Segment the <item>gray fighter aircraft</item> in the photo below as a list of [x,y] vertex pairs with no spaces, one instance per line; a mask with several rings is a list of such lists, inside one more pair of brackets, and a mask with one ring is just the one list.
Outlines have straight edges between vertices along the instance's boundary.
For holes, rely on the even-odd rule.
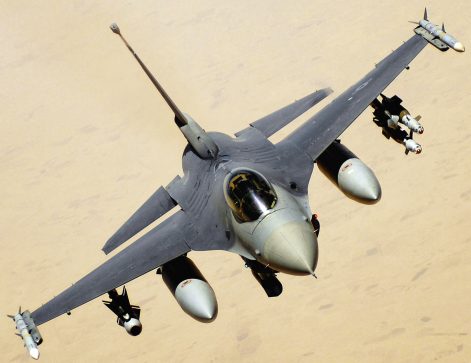
[[[217,304],[214,292],[194,263],[186,255],[191,251],[226,250],[240,255],[268,296],[279,296],[283,288],[276,276],[279,272],[296,275],[314,275],[318,259],[319,222],[309,207],[308,185],[315,164],[347,197],[366,204],[376,203],[381,198],[381,188],[373,172],[344,145],[337,138],[369,105],[373,105],[376,122],[386,134],[403,143],[409,151],[418,151],[409,143],[413,131],[424,131],[402,106],[399,97],[376,99],[384,90],[410,63],[428,43],[445,47],[445,42],[433,42],[432,33],[426,32],[431,23],[427,21],[419,31],[383,60],[370,72],[280,142],[274,144],[268,138],[329,95],[330,89],[319,90],[252,123],[232,137],[218,132],[206,132],[187,114],[181,111],[125,40],[116,24],[111,25],[112,32],[118,34],[174,113],[175,122],[188,142],[183,154],[183,177],[178,176],[165,187],[160,187],[104,245],[103,252],[109,254],[143,229],[167,214],[172,214],[150,231],[48,302],[31,313],[19,311],[13,319],[31,357],[39,358],[38,346],[42,341],[38,326],[106,293],[111,299],[104,304],[117,315],[117,323],[133,336],[141,333],[140,308],[130,304],[126,288],[119,294],[117,288],[153,269],[159,274],[185,312],[199,321],[210,322],[217,316]],[[411,128],[411,135],[399,132],[401,125]]]

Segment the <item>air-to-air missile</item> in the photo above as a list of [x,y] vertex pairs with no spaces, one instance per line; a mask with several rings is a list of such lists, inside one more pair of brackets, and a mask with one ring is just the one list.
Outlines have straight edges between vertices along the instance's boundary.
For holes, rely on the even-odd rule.
[[451,48],[458,52],[464,52],[465,48],[462,43],[452,36],[450,34],[446,33],[444,23],[441,27],[432,23],[428,20],[427,9],[425,9],[424,14],[424,18],[417,23],[413,22],[419,26],[415,30],[416,33],[420,35],[430,43],[440,50],[445,51]]
[[[410,152],[417,154],[422,153],[422,147],[413,138],[413,134],[416,133],[422,134],[424,130],[423,126],[419,123],[421,116],[412,117],[407,109],[406,109],[401,105],[402,101],[397,95],[389,98],[383,94],[380,94],[382,100],[376,99],[369,105],[374,109],[373,113],[374,117],[373,120],[377,126],[381,127],[383,135],[388,139],[391,138],[397,142],[404,145],[406,154]],[[401,128],[401,124],[409,129],[409,132]]]
[[364,204],[373,204],[379,201],[381,197],[381,187],[373,171],[352,152],[344,145],[337,140],[330,145],[320,156],[316,161],[320,171],[349,198]]
[[29,311],[21,312],[21,307],[16,315],[7,315],[14,320],[18,332],[17,335],[21,337],[28,352],[30,356],[34,359],[39,359],[39,352],[38,345],[42,343],[42,339],[41,335],[32,318]]
[[162,275],[163,281],[172,293],[180,306],[188,315],[201,322],[207,323],[211,322],[217,317],[218,309],[217,301],[214,291],[191,259],[185,256],[181,256],[162,265],[156,272]]

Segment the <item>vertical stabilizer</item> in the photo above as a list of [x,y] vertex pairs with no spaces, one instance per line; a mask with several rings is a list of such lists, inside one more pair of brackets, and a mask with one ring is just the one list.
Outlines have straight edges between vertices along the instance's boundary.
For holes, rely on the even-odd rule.
[[423,20],[424,18],[424,20],[428,20],[427,8],[425,6],[424,14]]
[[209,135],[190,117],[182,112],[173,101],[161,85],[142,61],[140,58],[123,36],[117,24],[113,23],[110,28],[115,34],[119,35],[122,40],[128,49],[133,55],[150,80],[164,99],[175,115],[175,122],[189,143],[200,157],[206,159],[214,158],[217,156],[218,150],[217,146]]

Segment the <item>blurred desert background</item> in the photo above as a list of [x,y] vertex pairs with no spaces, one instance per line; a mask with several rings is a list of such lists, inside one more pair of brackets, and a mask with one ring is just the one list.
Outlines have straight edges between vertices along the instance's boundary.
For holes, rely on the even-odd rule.
[[[416,0],[354,1],[301,0],[297,1],[52,1],[0,0],[0,176],[0,349],[3,363],[31,361],[6,314],[15,312],[19,305],[32,311],[107,259],[100,249],[109,236],[159,187],[181,172],[181,155],[185,142],[172,120],[171,113],[119,39],[107,27],[114,21],[177,103],[207,129],[233,134],[250,122],[319,88],[332,86],[334,94],[277,136],[285,135],[358,79],[414,33],[408,20],[420,20],[425,2]],[[310,185],[311,206],[321,217],[319,280],[279,275],[285,290],[279,298],[268,299],[238,256],[221,252],[189,254],[215,289],[219,305],[219,317],[213,324],[200,324],[184,314],[158,276],[151,272],[127,285],[132,303],[142,306],[143,333],[135,339],[115,324],[115,317],[98,299],[40,327],[45,342],[40,346],[42,362],[436,362],[471,362],[471,130],[470,126],[471,88],[471,1],[461,0],[449,2],[427,1],[430,17],[436,24],[444,20],[448,31],[469,47],[467,53],[440,52],[429,45],[386,91],[386,95],[398,94],[413,115],[421,114],[426,133],[416,138],[423,146],[424,154],[404,156],[403,147],[385,139],[371,120],[371,110],[365,111],[341,139],[374,170],[384,189],[382,201],[374,206],[360,205],[346,198],[320,174],[315,174]]]

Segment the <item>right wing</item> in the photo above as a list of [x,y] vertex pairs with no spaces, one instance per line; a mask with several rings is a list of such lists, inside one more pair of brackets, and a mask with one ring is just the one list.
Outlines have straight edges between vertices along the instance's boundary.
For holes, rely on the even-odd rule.
[[179,211],[156,227],[122,251],[107,261],[57,296],[33,312],[32,316],[36,325],[42,324],[81,305],[154,269],[169,261],[190,251],[189,244],[194,237],[194,233],[184,211]]

